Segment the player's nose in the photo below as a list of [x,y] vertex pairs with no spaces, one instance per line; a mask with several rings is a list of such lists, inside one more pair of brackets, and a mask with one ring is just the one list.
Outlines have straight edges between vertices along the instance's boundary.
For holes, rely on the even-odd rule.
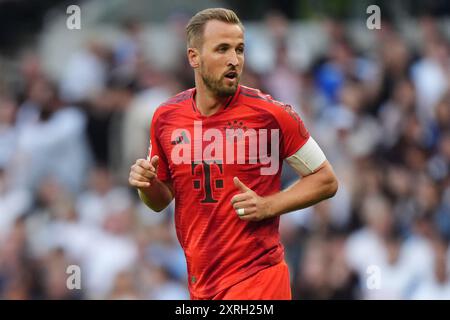
[[230,50],[231,53],[229,54],[228,59],[227,65],[229,66],[233,66],[237,67],[239,64],[239,60],[236,53],[232,50]]

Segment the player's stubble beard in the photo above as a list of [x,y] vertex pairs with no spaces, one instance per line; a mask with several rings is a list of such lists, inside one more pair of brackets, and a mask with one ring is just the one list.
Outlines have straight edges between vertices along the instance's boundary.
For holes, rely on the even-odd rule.
[[[200,75],[205,85],[215,96],[220,97],[228,97],[234,95],[238,87],[240,79],[240,74],[238,74],[235,83],[231,86],[225,85],[225,73],[216,78],[210,75],[210,73],[201,61],[200,66]],[[234,71],[238,71],[235,69],[230,69],[225,72]]]

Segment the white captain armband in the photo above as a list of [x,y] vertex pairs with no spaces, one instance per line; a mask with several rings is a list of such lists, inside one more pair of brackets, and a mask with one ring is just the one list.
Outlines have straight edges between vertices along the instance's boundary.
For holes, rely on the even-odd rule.
[[314,139],[310,136],[306,143],[296,152],[291,156],[285,159],[291,167],[303,176],[309,175],[315,171],[326,159],[325,155],[319,146]]

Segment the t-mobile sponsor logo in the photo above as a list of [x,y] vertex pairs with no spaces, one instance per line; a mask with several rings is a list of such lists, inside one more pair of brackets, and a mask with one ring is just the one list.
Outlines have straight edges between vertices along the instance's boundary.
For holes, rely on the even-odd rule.
[[194,121],[193,138],[188,129],[182,128],[174,130],[171,134],[171,141],[174,146],[171,153],[171,159],[174,164],[191,164],[192,160],[197,163],[204,161],[214,161],[218,163],[233,164],[255,164],[259,163],[263,165],[260,169],[261,175],[274,175],[278,172],[280,159],[279,154],[279,129],[269,129],[235,128],[228,128],[223,131],[215,128],[203,129],[202,121]]

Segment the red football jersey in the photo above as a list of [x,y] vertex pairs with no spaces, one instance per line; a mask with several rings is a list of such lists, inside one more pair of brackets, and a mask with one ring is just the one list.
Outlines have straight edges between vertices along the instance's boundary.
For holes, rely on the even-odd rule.
[[212,296],[263,269],[280,262],[284,257],[284,250],[279,237],[279,217],[256,222],[249,222],[240,220],[231,203],[231,198],[240,192],[233,183],[233,176],[237,177],[260,196],[266,196],[280,191],[280,180],[282,161],[300,149],[310,136],[302,121],[289,105],[285,105],[254,89],[240,85],[236,92],[219,111],[210,116],[204,116],[197,110],[195,102],[195,88],[180,93],[161,105],[154,114],[151,125],[150,156],[159,155],[158,178],[163,181],[172,180],[175,199],[175,222],[177,237],[185,253],[189,278],[189,290],[193,296],[207,298]]

